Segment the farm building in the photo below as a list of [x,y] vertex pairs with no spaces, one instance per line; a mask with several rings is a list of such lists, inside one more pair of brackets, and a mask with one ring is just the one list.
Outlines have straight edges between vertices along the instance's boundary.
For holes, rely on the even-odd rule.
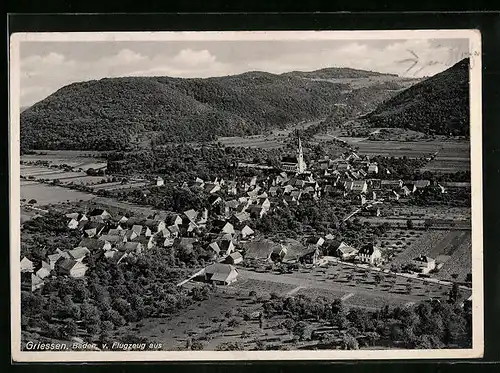
[[382,259],[381,250],[373,245],[374,244],[367,244],[360,249],[358,253],[358,258],[361,262],[373,265],[378,265],[381,261]]
[[235,267],[229,264],[215,263],[205,268],[203,272],[205,281],[210,283],[214,283],[218,285],[228,285],[232,283],[237,280],[238,272]]
[[254,230],[247,225],[245,225],[241,230],[241,235],[242,239],[246,239],[254,235]]
[[79,278],[83,277],[88,269],[86,265],[82,263],[72,259],[64,259],[57,262],[56,266],[59,273],[63,275],[67,275],[74,278]]
[[243,257],[241,253],[239,252],[234,252],[227,256],[227,257],[225,261],[226,263],[235,265],[240,263],[243,261]]
[[21,272],[33,272],[34,268],[33,263],[32,261],[25,257],[24,256],[20,262],[20,268]]
[[412,260],[412,262],[421,272],[425,274],[429,272],[435,268],[436,267],[436,263],[434,259],[424,255],[422,255]]
[[242,248],[244,249],[245,253],[245,258],[253,259],[258,260],[267,260],[270,256],[274,249],[280,245],[270,240],[264,239],[259,240],[245,243],[242,244]]
[[320,252],[317,246],[313,245],[312,245],[300,256],[299,260],[301,263],[312,264],[316,264],[318,261],[320,256]]
[[336,250],[336,256],[344,260],[354,259],[358,253],[358,250],[348,245],[343,242],[341,242],[338,246]]
[[100,209],[95,209],[88,214],[88,215],[91,221],[96,221],[101,222],[107,219],[111,218],[111,216],[106,210]]
[[41,278],[34,274],[31,274],[31,291],[34,291],[43,287],[44,283],[44,282]]

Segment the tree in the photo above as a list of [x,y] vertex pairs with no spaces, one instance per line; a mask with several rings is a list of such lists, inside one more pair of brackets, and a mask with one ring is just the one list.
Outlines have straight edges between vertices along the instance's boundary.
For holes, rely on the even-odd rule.
[[377,342],[380,338],[380,336],[377,332],[371,331],[373,332],[369,332],[365,333],[366,336],[371,346],[375,346],[376,340]]
[[300,340],[303,340],[305,335],[306,329],[307,326],[305,322],[301,321],[298,321],[294,326],[292,330],[294,336]]
[[376,273],[374,277],[374,278],[376,285],[378,285],[382,282],[383,278],[383,277],[380,273]]
[[36,199],[32,199],[28,201],[29,202],[27,203],[32,205],[33,204],[37,204],[37,200]]
[[414,229],[414,224],[412,220],[410,219],[409,219],[406,221],[407,229],[410,230]]
[[459,286],[457,282],[454,282],[451,289],[450,289],[448,301],[453,304],[456,304],[460,298],[461,294],[461,292]]
[[349,334],[345,334],[342,339],[342,348],[345,350],[358,350],[359,348],[359,344],[356,338],[353,336]]

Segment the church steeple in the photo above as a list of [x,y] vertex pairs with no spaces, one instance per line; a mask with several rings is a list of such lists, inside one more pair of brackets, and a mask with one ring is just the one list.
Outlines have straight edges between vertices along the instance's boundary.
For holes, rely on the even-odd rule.
[[298,147],[297,151],[298,173],[301,174],[305,172],[306,168],[306,167],[303,156],[303,151],[300,136],[298,136]]

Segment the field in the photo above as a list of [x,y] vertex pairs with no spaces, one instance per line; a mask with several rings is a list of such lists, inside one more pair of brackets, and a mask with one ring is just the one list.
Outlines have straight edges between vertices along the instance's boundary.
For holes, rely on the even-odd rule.
[[393,264],[404,265],[420,255],[426,255],[432,258],[436,259],[436,264],[443,264],[442,268],[437,271],[433,276],[440,279],[451,281],[453,280],[464,281],[467,274],[472,272],[472,259],[471,232],[466,230],[447,231],[445,230],[431,230],[423,233],[419,239],[415,240],[403,250],[400,250],[392,261],[387,264],[388,267]]
[[417,230],[391,229],[385,233],[375,241],[375,245],[384,249],[385,250],[391,250],[391,253],[398,254],[404,251],[406,247],[410,246],[416,241],[422,238],[425,232]]
[[358,154],[360,155],[394,157],[400,157],[417,158],[428,157],[437,152],[441,149],[443,143],[437,142],[429,142],[425,141],[413,142],[385,141],[361,141],[353,143],[353,145],[358,148]]
[[461,171],[470,170],[470,142],[459,142],[451,143],[445,142],[436,157],[423,168],[422,171],[427,171],[444,172],[442,173]]
[[94,195],[57,186],[41,184],[34,182],[30,182],[29,184],[21,185],[20,191],[21,199],[25,199],[27,202],[34,198],[37,202],[36,205],[41,206],[60,203],[62,202],[73,201],[89,200],[95,197]]
[[89,168],[98,168],[105,167],[107,164],[103,157],[103,153],[94,151],[52,151],[45,150],[41,151],[36,151],[37,154],[21,155],[21,161],[26,162],[36,162],[45,161],[52,165],[61,165],[65,164],[72,167],[86,171]]

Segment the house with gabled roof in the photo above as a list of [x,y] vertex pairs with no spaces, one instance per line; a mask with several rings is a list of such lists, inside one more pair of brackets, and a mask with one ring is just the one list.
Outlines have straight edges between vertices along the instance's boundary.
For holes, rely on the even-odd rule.
[[142,244],[143,248],[150,249],[153,247],[154,247],[154,238],[151,236],[141,236],[137,238],[137,242],[141,244]]
[[373,265],[377,265],[381,263],[382,261],[382,257],[381,250],[377,247],[372,244],[369,244],[362,246],[358,253],[358,260],[364,263],[370,264]]
[[143,251],[143,244],[140,242],[127,242],[117,246],[117,247],[119,251],[124,252],[130,253],[141,254]]
[[103,235],[98,238],[98,241],[101,241],[110,243],[111,245],[115,245],[124,242],[128,241],[127,240],[125,235],[115,235],[105,234],[107,235]]
[[36,275],[32,273],[31,276],[31,291],[33,292],[43,287],[44,283],[44,282],[41,278]]
[[174,215],[169,215],[165,220],[166,225],[168,226],[177,225],[181,225],[183,222],[182,217],[177,214],[172,214]]
[[111,242],[106,241],[102,239],[102,235],[99,239],[95,238],[89,238],[85,237],[79,242],[78,247],[84,247],[88,249],[91,253],[95,253],[101,251],[105,251],[110,250],[112,246]]
[[212,233],[221,234],[234,234],[235,232],[234,230],[234,226],[230,223],[223,220],[215,220],[212,224],[213,226]]
[[208,250],[213,252],[214,256],[214,257],[218,257],[220,254],[221,250],[219,246],[218,242],[214,241],[215,242],[210,243],[207,248]]
[[73,218],[71,218],[67,223],[67,228],[73,230],[73,229],[77,229],[79,225],[79,221]]
[[196,222],[199,212],[193,209],[191,209],[186,211],[182,214],[191,222],[196,223]]
[[319,236],[311,236],[306,239],[306,245],[314,245],[319,247],[323,245],[325,242],[324,238]]
[[384,189],[393,189],[398,190],[402,187],[403,183],[403,181],[401,180],[381,180],[381,188]]
[[246,239],[252,237],[255,233],[255,231],[247,225],[245,225],[241,230],[240,234],[242,239]]
[[[51,269],[49,264],[45,262],[43,261],[42,260],[42,265],[35,273],[36,276],[43,280],[45,278],[49,276],[51,272]],[[43,264],[45,263],[45,265]]]
[[140,236],[142,234],[143,230],[143,226],[138,224],[134,224],[131,229],[131,230],[137,234],[137,236]]
[[413,259],[412,262],[420,271],[422,273],[426,274],[430,272],[432,270],[436,268],[436,264],[435,259],[432,258],[424,255],[422,255],[418,257]]
[[357,249],[349,245],[344,242],[340,242],[342,243],[339,243],[335,251],[337,257],[341,258],[343,260],[347,260],[354,259],[358,253]]
[[175,238],[179,236],[180,230],[178,225],[170,225],[172,226],[168,226],[167,229],[170,233],[170,237],[173,238]]
[[56,270],[62,275],[67,275],[73,278],[79,278],[84,277],[88,268],[85,264],[79,261],[72,259],[62,259],[56,263]]
[[205,281],[219,285],[228,285],[232,283],[237,280],[238,273],[235,267],[229,264],[215,263],[210,265],[203,270]]
[[239,252],[233,252],[226,257],[225,262],[226,263],[233,265],[235,265],[240,263],[243,261],[243,257],[241,253]]
[[212,194],[217,192],[221,190],[221,187],[219,183],[213,183],[209,182],[211,183],[205,183],[203,187],[204,191],[207,193]]
[[23,257],[20,262],[20,268],[21,272],[33,272],[34,270],[34,266],[33,262],[26,257]]
[[98,208],[96,208],[88,214],[90,221],[97,221],[101,222],[110,218],[111,218],[111,214],[106,211],[106,210]]
[[151,219],[147,219],[144,223],[144,224],[149,230],[152,234],[156,234],[166,228],[166,226],[165,221],[161,220]]
[[103,231],[106,227],[106,225],[100,222],[95,221],[91,221],[90,223],[86,225],[84,229],[84,233],[89,237],[92,237],[101,235]]
[[90,253],[90,251],[88,248],[84,247],[77,247],[71,250],[68,250],[68,253],[70,257],[70,259],[72,259],[79,262],[83,261]]

